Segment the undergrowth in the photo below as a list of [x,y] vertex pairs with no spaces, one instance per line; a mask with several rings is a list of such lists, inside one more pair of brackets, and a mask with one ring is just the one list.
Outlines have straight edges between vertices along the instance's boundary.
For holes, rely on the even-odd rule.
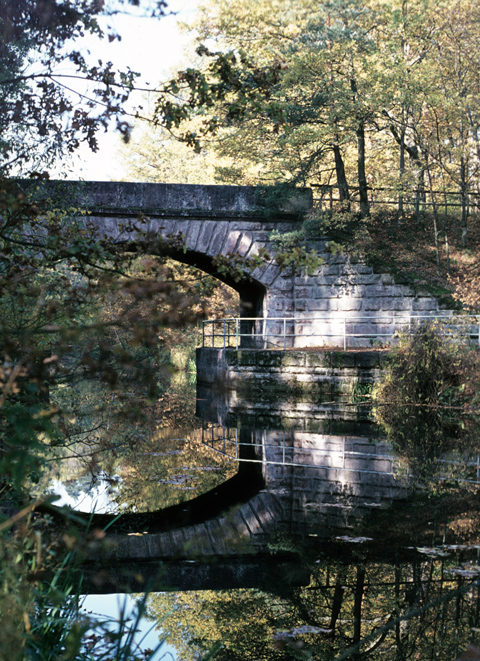
[[82,580],[76,568],[76,551],[84,546],[94,533],[81,535],[77,530],[74,534],[53,537],[46,528],[45,518],[37,515],[33,507],[29,506],[1,522],[0,527],[0,661],[21,661],[32,659],[43,661],[138,661],[151,659],[158,649],[147,651],[141,650],[136,640],[140,620],[145,610],[146,597],[138,603],[134,613],[127,615],[123,609],[116,622],[91,616],[82,610]]
[[382,372],[381,380],[373,390],[374,417],[382,426],[394,446],[407,461],[411,470],[418,474],[434,473],[439,467],[436,460],[446,452],[462,452],[470,450],[476,446],[480,421],[478,413],[478,385],[480,373],[480,353],[463,337],[445,337],[444,331],[435,322],[421,325],[410,334],[401,334],[398,346],[393,348],[386,368]]
[[440,216],[438,241],[439,247],[439,268],[437,268],[432,215],[424,212],[418,219],[414,212],[399,218],[398,213],[383,209],[376,209],[368,219],[360,219],[357,215],[346,212],[339,212],[332,214],[323,214],[306,222],[305,227],[313,234],[322,232],[346,250],[362,253],[377,272],[386,272],[393,275],[396,283],[410,285],[420,293],[436,296],[441,304],[448,308],[476,312],[480,310],[480,217],[472,215],[469,219],[467,247],[463,248],[461,242],[461,228],[458,218],[446,215]]

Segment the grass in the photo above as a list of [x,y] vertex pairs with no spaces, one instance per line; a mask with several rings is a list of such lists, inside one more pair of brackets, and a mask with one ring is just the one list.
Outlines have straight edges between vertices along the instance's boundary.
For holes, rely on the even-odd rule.
[[76,538],[65,535],[55,538],[47,534],[46,521],[29,507],[22,516],[15,515],[3,521],[0,536],[0,661],[20,661],[31,659],[42,661],[137,661],[151,659],[158,650],[141,650],[135,641],[135,635],[144,612],[147,595],[138,602],[136,610],[129,616],[123,611],[116,622],[95,618],[82,612],[81,583],[74,572],[76,543],[80,544],[80,535]]

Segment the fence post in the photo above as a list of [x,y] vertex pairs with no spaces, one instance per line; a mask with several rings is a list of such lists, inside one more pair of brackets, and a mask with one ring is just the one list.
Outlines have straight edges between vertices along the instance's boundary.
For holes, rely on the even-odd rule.
[[238,316],[236,319],[235,317],[236,329],[236,348],[238,351],[239,345],[239,321]]
[[223,347],[225,350],[226,346],[226,320],[224,320],[223,323]]
[[202,321],[202,348],[205,348],[205,321]]
[[344,323],[344,350],[346,350],[347,346],[346,328],[346,319],[345,316],[343,321]]
[[[284,350],[286,350],[286,319],[284,316],[283,323],[283,342]],[[479,333],[479,337],[480,339],[480,335]]]

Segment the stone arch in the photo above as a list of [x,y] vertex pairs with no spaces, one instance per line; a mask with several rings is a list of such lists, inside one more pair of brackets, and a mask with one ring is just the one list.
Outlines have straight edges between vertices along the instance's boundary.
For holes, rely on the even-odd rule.
[[231,276],[218,274],[213,263],[214,255],[203,254],[192,250],[171,250],[168,255],[174,260],[194,267],[213,276],[239,293],[240,303],[240,317],[260,317],[264,314],[265,299],[267,292],[267,288],[258,280],[248,277],[237,281]]
[[[289,199],[267,202],[264,190],[246,186],[213,186],[119,182],[50,182],[42,182],[42,194],[53,198],[68,199],[73,206],[88,210],[88,215],[84,221],[87,228],[93,228],[98,237],[107,237],[118,243],[119,249],[125,249],[146,237],[153,244],[170,235],[183,237],[185,251],[179,251],[175,259],[196,265],[208,273],[214,257],[232,255],[245,260],[258,254],[261,247],[273,254],[270,236],[271,231],[288,232],[296,228],[299,220],[312,206],[312,191],[305,189],[296,189]],[[239,291],[243,316],[260,316],[269,317],[293,312],[293,279],[282,271],[272,259],[249,274],[250,278],[237,283],[230,282],[227,276],[224,281]],[[32,186],[31,182],[25,182],[25,187]]]

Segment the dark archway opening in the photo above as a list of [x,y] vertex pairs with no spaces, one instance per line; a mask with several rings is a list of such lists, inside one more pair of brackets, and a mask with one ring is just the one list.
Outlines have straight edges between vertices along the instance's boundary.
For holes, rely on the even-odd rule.
[[259,317],[263,316],[263,307],[266,289],[262,284],[257,281],[246,276],[243,280],[237,281],[231,276],[218,273],[214,265],[212,257],[191,251],[169,251],[169,256],[175,260],[190,265],[215,277],[237,291],[240,297],[240,317]]
[[[200,522],[216,516],[230,507],[244,502],[257,493],[263,486],[263,479],[256,464],[241,462],[235,475],[195,498],[161,509],[128,513],[121,516],[111,529],[120,532],[135,532],[139,530],[151,532],[159,532]],[[222,274],[219,278],[212,258],[195,252],[169,251],[169,258],[179,262],[196,268],[216,278],[238,292],[240,299],[240,317],[254,317],[262,315],[266,288],[257,281],[246,278],[238,282],[232,277]],[[75,517],[79,516],[95,527],[102,528],[112,523],[117,515],[113,514],[85,514],[75,511]],[[252,458],[247,454],[255,450],[245,445],[246,458]],[[254,322],[247,322],[253,330]],[[241,332],[246,332],[244,327]]]
[[[110,533],[125,534],[134,532],[159,533],[204,522],[219,515],[230,508],[248,501],[265,486],[261,464],[248,461],[255,458],[255,448],[252,441],[252,431],[241,430],[240,454],[237,474],[209,491],[191,500],[152,512],[129,512],[121,514],[102,514],[75,512],[75,519],[78,523],[81,519],[91,529],[108,529]],[[69,521],[65,511],[51,506],[40,506],[39,511],[45,511],[64,521]]]

